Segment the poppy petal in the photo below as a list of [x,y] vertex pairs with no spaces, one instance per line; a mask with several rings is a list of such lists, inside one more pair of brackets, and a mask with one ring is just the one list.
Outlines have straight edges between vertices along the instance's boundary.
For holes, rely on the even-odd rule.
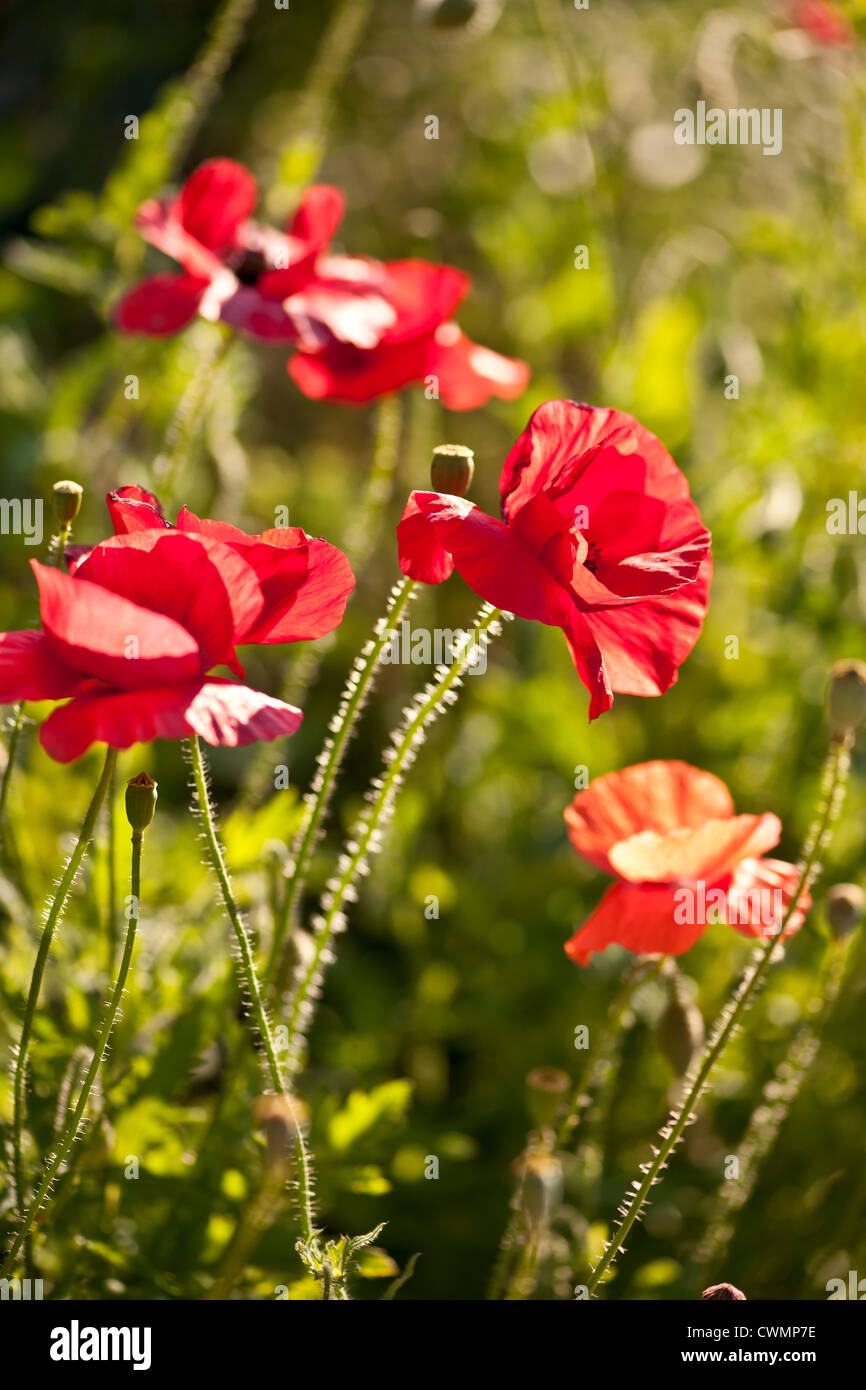
[[645,696],[661,695],[676,682],[679,668],[699,638],[707,609],[712,567],[711,560],[704,559],[695,582],[684,586],[673,593],[644,599],[629,606],[620,606],[606,610],[593,609],[585,615],[603,656],[613,690],[618,693]]
[[682,826],[699,827],[708,819],[725,820],[734,815],[733,801],[725,784],[712,774],[676,760],[655,760],[599,776],[585,789],[578,792],[564,813],[570,840],[581,856],[601,869],[613,874],[609,853],[613,846],[649,828],[663,833]]
[[39,586],[42,621],[51,647],[72,667],[118,688],[131,690],[190,679],[201,671],[202,655],[195,637],[174,619],[145,608],[82,577],[72,577],[32,559],[31,564]]
[[516,399],[527,388],[531,373],[529,365],[518,359],[509,358],[473,342],[453,323],[444,323],[435,331],[431,344],[424,376],[433,375],[437,380],[440,399],[447,408],[457,412],[481,408],[492,396],[506,400]]
[[115,534],[124,534],[147,529],[168,529],[170,524],[165,517],[160,502],[154,494],[137,485],[125,485],[108,492],[106,499]]
[[88,679],[61,659],[41,630],[23,630],[0,634],[0,704],[23,700],[35,701],[61,699],[73,695],[88,684]]
[[212,680],[134,691],[95,692],[78,696],[51,714],[40,729],[40,741],[48,755],[60,762],[69,762],[81,756],[94,742],[104,742],[120,749],[158,738],[174,740],[197,734],[212,745],[241,746],[257,740],[266,741],[294,733],[304,717],[299,709],[245,686],[226,681]]
[[611,944],[618,944],[637,954],[679,955],[687,951],[706,929],[703,923],[688,924],[678,923],[675,918],[676,908],[675,888],[671,885],[641,885],[618,883],[608,888],[595,911],[564,946],[566,954],[579,966],[586,966],[594,953],[602,951]]
[[[566,626],[579,616],[569,595],[528,545],[501,521],[488,515],[466,499],[432,492],[414,492],[409,499],[429,522],[443,550],[449,553],[463,579],[482,599],[521,617],[538,620],[554,626]],[[412,553],[401,555],[401,570],[414,578],[422,577],[423,562],[416,570],[419,557],[416,544]],[[415,521],[412,534],[417,536],[418,525]]]
[[165,336],[178,332],[189,324],[196,315],[208,285],[208,281],[188,276],[162,273],[142,282],[124,295],[114,310],[115,323],[120,332],[132,334],[139,333],[154,336]]
[[[349,596],[355,585],[355,578],[349,560],[339,548],[319,538],[306,537],[306,572],[282,609],[275,600],[269,603],[250,633],[239,641],[269,644],[315,639],[333,631],[341,622]],[[261,545],[255,548],[256,557],[263,550],[273,551],[289,541],[286,532],[291,528],[278,528],[261,534]],[[270,590],[266,581],[264,588],[270,599]]]
[[266,602],[256,571],[239,549],[203,535],[189,534],[173,528],[161,531],[150,530],[113,537],[95,547],[77,574],[145,608],[170,617],[195,637],[201,649],[203,669],[224,661],[240,638],[258,619]]
[[692,880],[713,883],[734,869],[741,860],[762,854],[776,845],[781,835],[781,824],[777,816],[769,813],[762,815],[739,815],[724,819],[709,819],[697,827],[678,827],[664,832],[644,830],[612,845],[608,853],[609,865],[620,878],[633,882],[669,882],[675,880]]
[[[726,922],[746,936],[755,937],[777,934],[779,925],[797,890],[802,871],[798,866],[784,861],[764,858],[747,858],[735,867],[728,893]],[[786,938],[800,928],[811,905],[811,895],[805,889],[785,931]]]
[[239,226],[253,213],[258,197],[256,181],[245,167],[230,159],[218,158],[203,162],[183,185],[177,208],[178,219],[185,230],[201,244],[215,253],[234,243]]

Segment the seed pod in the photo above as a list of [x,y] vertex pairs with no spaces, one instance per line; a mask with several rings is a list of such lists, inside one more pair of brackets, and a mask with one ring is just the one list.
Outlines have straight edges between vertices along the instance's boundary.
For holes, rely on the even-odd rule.
[[850,934],[857,926],[863,917],[866,906],[866,895],[859,885],[844,883],[833,885],[828,891],[825,901],[825,912],[827,920],[835,937],[840,939]]
[[828,696],[828,713],[833,737],[851,737],[866,719],[866,664],[859,660],[842,660],[832,666]]
[[268,1093],[255,1098],[252,1105],[252,1114],[255,1122],[264,1132],[267,1144],[267,1166],[269,1174],[277,1176],[288,1168],[291,1161],[294,1141],[299,1129],[309,1121],[309,1108],[296,1097],[273,1093]]
[[56,520],[64,527],[69,525],[76,517],[79,511],[83,494],[83,487],[72,480],[62,480],[53,485],[53,509]]
[[127,818],[135,834],[141,834],[149,827],[154,815],[158,797],[156,781],[145,771],[128,781],[126,791],[125,801]]
[[561,1204],[563,1192],[563,1175],[561,1163],[554,1155],[544,1153],[522,1154],[515,1165],[520,1181],[520,1209],[529,1228],[535,1233],[545,1229]]
[[438,446],[434,449],[430,472],[432,485],[434,490],[460,497],[464,497],[471,485],[474,473],[474,455],[472,449],[459,445],[448,444]]
[[747,1301],[745,1294],[730,1283],[721,1283],[709,1287],[702,1292],[701,1298],[705,1301],[726,1301],[730,1300]]
[[493,27],[502,10],[502,0],[416,0],[415,16],[418,21],[438,30],[462,30],[471,34],[483,33]]
[[566,1094],[570,1090],[571,1082],[568,1074],[559,1069],[550,1067],[541,1067],[533,1070],[526,1076],[527,1096],[527,1106],[532,1123],[535,1128],[541,1130],[551,1126]]

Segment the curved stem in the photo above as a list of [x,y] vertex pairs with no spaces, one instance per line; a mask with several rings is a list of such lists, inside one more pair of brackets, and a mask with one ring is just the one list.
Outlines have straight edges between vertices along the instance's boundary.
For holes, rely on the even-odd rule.
[[587,1292],[592,1295],[619,1252],[630,1231],[641,1214],[651,1189],[658,1181],[692,1117],[694,1108],[701,1098],[711,1075],[727,1044],[764,980],[775,955],[777,946],[798,907],[801,897],[818,874],[820,854],[829,842],[832,823],[839,810],[850,763],[850,749],[853,738],[833,740],[825,767],[823,804],[805,842],[801,859],[802,867],[798,883],[778,928],[756,952],[739,985],[718,1018],[684,1098],[660,1133],[661,1145],[653,1151],[653,1159],[642,1167],[644,1177],[634,1190],[628,1188],[620,1208],[622,1219],[588,1281]]
[[53,936],[66,904],[71,889],[93,835],[98,815],[108,790],[117,760],[117,750],[108,746],[100,777],[87,810],[78,838],[66,865],[48,912],[34,964],[16,1056],[13,1080],[13,1113],[12,1134],[14,1183],[16,1199],[20,1210],[23,1195],[23,1175],[22,1146],[24,1086],[29,1045],[42,982]]
[[437,668],[434,679],[419,694],[407,710],[403,725],[392,736],[392,747],[386,750],[384,774],[373,781],[367,796],[368,804],[356,823],[340,857],[337,876],[330,880],[321,903],[322,910],[315,924],[314,948],[311,959],[294,993],[288,1025],[289,1066],[293,1071],[299,1068],[298,1045],[309,1027],[313,1011],[312,994],[318,989],[325,966],[330,958],[330,944],[333,936],[343,925],[343,906],[355,894],[354,881],[367,870],[368,855],[378,849],[382,828],[392,814],[395,798],[405,772],[412,762],[428,726],[446,706],[457,698],[456,687],[463,673],[472,662],[475,645],[485,646],[498,631],[503,612],[484,603],[478,615],[472,632],[464,635],[452,654],[452,665]]
[[285,987],[292,959],[290,950],[281,951],[286,933],[290,927],[294,907],[300,896],[323,817],[328,805],[345,750],[378,670],[384,649],[391,639],[393,628],[417,590],[417,585],[407,577],[393,589],[386,615],[377,623],[375,638],[367,643],[354,665],[342,695],[338,712],[330,726],[333,736],[326,743],[319,760],[319,770],[304,804],[303,816],[291,851],[290,872],[275,926],[270,955],[265,973],[265,980],[272,978],[274,994],[279,997]]
[[27,1237],[36,1216],[44,1204],[56,1177],[68,1155],[78,1134],[99,1069],[104,1059],[120,1007],[130,967],[140,915],[140,873],[142,832],[132,832],[131,893],[125,942],[117,977],[91,1060],[84,1077],[75,1108],[68,1120],[60,1139],[44,1170],[42,1178],[14,1240],[1,1274],[6,1275],[13,1266],[19,1250]]
[[755,1187],[762,1163],[772,1149],[780,1129],[799,1094],[820,1049],[822,1032],[836,1005],[845,975],[852,937],[846,937],[830,942],[818,983],[817,995],[823,1001],[815,1021],[800,1028],[769,1083],[763,1088],[761,1102],[752,1115],[737,1151],[743,1171],[738,1180],[727,1178],[718,1189],[706,1230],[691,1262],[691,1273],[695,1279],[707,1265],[720,1266],[732,1238],[734,1216],[745,1207]]

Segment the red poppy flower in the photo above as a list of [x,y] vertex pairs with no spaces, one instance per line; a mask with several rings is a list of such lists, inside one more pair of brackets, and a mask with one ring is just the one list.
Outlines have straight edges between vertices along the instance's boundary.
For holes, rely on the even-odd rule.
[[116,322],[121,331],[162,336],[180,331],[198,314],[210,320],[219,319],[255,337],[314,348],[326,339],[369,347],[394,320],[395,312],[374,285],[361,277],[353,278],[337,265],[320,273],[316,262],[342,219],[344,200],[340,190],[324,185],[308,188],[286,234],[250,219],[257,201],[256,181],[243,166],[228,159],[213,159],[199,166],[174,199],[148,201],[140,207],[136,223],[144,238],[185,267],[182,275],[160,273],[130,290],[117,305]]
[[[280,527],[252,536],[227,523],[200,518],[184,507],[177,517],[176,530],[221,542],[236,552],[256,571],[265,599],[261,613],[238,641],[244,644],[273,644],[316,639],[332,631],[340,622],[355,581],[349,561],[340,549],[323,539],[311,536],[298,527]],[[116,535],[152,530],[172,529],[156,496],[139,487],[130,484],[108,493],[107,501]]]
[[395,317],[375,345],[364,346],[328,335],[315,352],[301,352],[289,360],[288,371],[306,396],[360,404],[419,382],[428,385],[449,410],[469,410],[481,406],[492,396],[513,400],[525,390],[530,375],[528,365],[472,343],[449,317],[470,288],[469,278],[453,268],[420,261],[388,263],[359,262],[371,285],[377,288],[395,311]]
[[562,628],[581,679],[590,693],[590,721],[613,705],[613,692],[650,696],[662,694],[677,680],[677,670],[698,638],[706,610],[711,569],[710,537],[690,496],[686,480],[658,439],[628,414],[554,400],[538,408],[506,459],[500,482],[504,521],[496,520],[463,498],[432,492],[412,492],[397,530],[401,572],[426,583],[440,583],[456,569],[479,596],[511,613]]
[[[564,813],[569,836],[579,855],[617,878],[593,913],[565,946],[566,953],[579,965],[586,965],[594,953],[615,942],[638,954],[680,954],[688,950],[714,920],[724,922],[750,938],[775,934],[795,892],[800,874],[795,864],[761,857],[778,843],[782,827],[776,815],[736,815],[729,791],[717,777],[678,761],[656,761],[638,765],[600,777],[577,795]],[[786,937],[800,926],[811,901],[805,893],[786,930]]]
[[40,740],[51,757],[70,762],[97,740],[121,748],[156,738],[178,739],[196,733],[211,744],[234,746],[294,733],[302,720],[301,710],[233,681],[207,674],[221,664],[242,675],[235,648],[243,644],[291,641],[328,632],[338,623],[354,580],[347,562],[337,549],[307,537],[295,528],[249,537],[233,528],[183,515],[183,526],[170,527],[153,496],[137,488],[124,488],[109,498],[119,535],[73,556],[71,575],[31,561],[40,589],[42,630],[0,634],[0,702],[71,698],[42,724]]
[[819,43],[830,46],[850,46],[854,41],[855,33],[847,18],[838,7],[827,0],[792,0],[789,9],[792,24],[808,33],[811,38]]

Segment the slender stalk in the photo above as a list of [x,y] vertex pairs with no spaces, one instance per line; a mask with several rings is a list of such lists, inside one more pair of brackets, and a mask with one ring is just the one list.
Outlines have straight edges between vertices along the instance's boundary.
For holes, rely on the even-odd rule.
[[224,363],[233,340],[226,331],[215,337],[210,351],[200,354],[193,373],[166,430],[162,451],[153,462],[154,483],[160,491],[164,505],[171,511],[182,480],[182,469],[203,426],[209,402],[220,370]]
[[706,1231],[695,1253],[692,1263],[693,1277],[702,1277],[702,1270],[708,1265],[720,1267],[734,1232],[733,1219],[746,1205],[755,1187],[762,1164],[772,1149],[780,1129],[803,1086],[820,1049],[822,1031],[837,1002],[845,975],[852,937],[845,937],[830,943],[819,983],[819,996],[823,1001],[815,1020],[800,1028],[769,1083],[763,1089],[761,1103],[752,1114],[738,1151],[742,1172],[737,1180],[727,1178],[718,1189]]
[[251,942],[246,927],[232,891],[230,879],[217,833],[214,814],[211,804],[200,743],[197,735],[193,735],[187,742],[200,821],[211,864],[216,875],[225,907],[235,935],[242,985],[246,990],[265,1057],[267,1073],[275,1091],[284,1092],[283,1078],[271,1027],[256,970]]
[[[198,737],[194,735],[187,744],[200,820],[210,860],[218,881],[226,910],[235,934],[241,978],[249,999],[258,1034],[264,1050],[267,1074],[275,1091],[285,1096],[291,1108],[291,1098],[284,1083],[270,1022],[257,975],[251,943],[242,916],[233,896],[230,879],[217,833],[214,813],[211,805],[204,762]],[[299,1119],[296,1124],[296,1150],[298,1165],[299,1214],[304,1238],[311,1243],[316,1239],[313,1223],[310,1162]]]
[[652,1187],[656,1184],[693,1116],[694,1109],[703,1095],[710,1077],[726,1046],[763,982],[776,954],[776,949],[804,894],[819,873],[819,856],[829,843],[833,822],[841,807],[849,766],[853,736],[833,739],[825,767],[822,803],[803,847],[800,876],[794,893],[778,928],[756,952],[734,993],[717,1019],[706,1047],[691,1077],[685,1097],[660,1132],[661,1145],[653,1150],[653,1159],[642,1167],[643,1179],[628,1189],[619,1210],[621,1219],[588,1281],[587,1292],[592,1295],[622,1248],[625,1240],[643,1210]]
[[[664,957],[639,959],[621,979],[612,1000],[596,1046],[583,1054],[569,1102],[563,1110],[558,1128],[541,1135],[530,1134],[524,1151],[553,1153],[566,1147],[580,1121],[581,1113],[589,1102],[589,1095],[601,1085],[613,1051],[618,1043],[624,1014],[637,987],[660,970]],[[502,1238],[488,1293],[488,1300],[529,1298],[534,1288],[540,1245],[524,1227],[521,1217],[521,1187],[512,1198],[512,1212]]]
[[59,1141],[44,1169],[43,1175],[15,1237],[5,1264],[0,1274],[7,1275],[31,1229],[34,1219],[45,1203],[52,1186],[78,1135],[98,1072],[104,1060],[112,1031],[118,1015],[130,967],[140,915],[140,878],[142,831],[133,831],[130,880],[131,892],[127,914],[127,930],[119,969],[106,1014],[101,1027],[95,1048],[83,1080],[76,1105],[68,1119]]
[[22,1148],[24,1087],[29,1046],[44,973],[54,933],[63,913],[70,892],[93,835],[98,815],[106,795],[117,760],[117,750],[108,746],[100,777],[91,799],[76,843],[68,860],[53,898],[49,906],[33,969],[15,1060],[13,1080],[13,1119],[12,1128],[13,1170],[16,1201],[20,1211],[24,1190]]
[[293,910],[301,895],[309,863],[348,743],[379,668],[383,653],[390,640],[396,624],[417,591],[417,584],[405,577],[393,590],[384,616],[376,625],[374,638],[369,641],[356,659],[341,698],[337,713],[330,725],[332,737],[328,739],[319,757],[319,768],[305,801],[302,819],[293,844],[287,871],[287,881],[275,928],[265,979],[273,978],[273,993],[278,998],[285,988],[292,961],[290,942],[283,951],[283,943],[292,921]]
[[344,927],[343,906],[356,897],[355,880],[368,871],[368,856],[379,849],[383,828],[391,816],[399,787],[425,736],[426,728],[446,707],[457,699],[461,676],[474,659],[475,643],[483,648],[500,630],[500,619],[507,615],[485,603],[476,618],[473,632],[465,635],[454,647],[452,665],[438,667],[433,678],[405,711],[403,724],[392,735],[392,746],[385,751],[383,775],[374,779],[366,796],[368,804],[355,824],[338,862],[338,874],[328,882],[318,917],[314,920],[314,946],[309,964],[298,983],[291,1002],[288,1029],[289,1068],[295,1072],[300,1066],[301,1045],[311,1021],[324,970],[332,958],[332,936]]

